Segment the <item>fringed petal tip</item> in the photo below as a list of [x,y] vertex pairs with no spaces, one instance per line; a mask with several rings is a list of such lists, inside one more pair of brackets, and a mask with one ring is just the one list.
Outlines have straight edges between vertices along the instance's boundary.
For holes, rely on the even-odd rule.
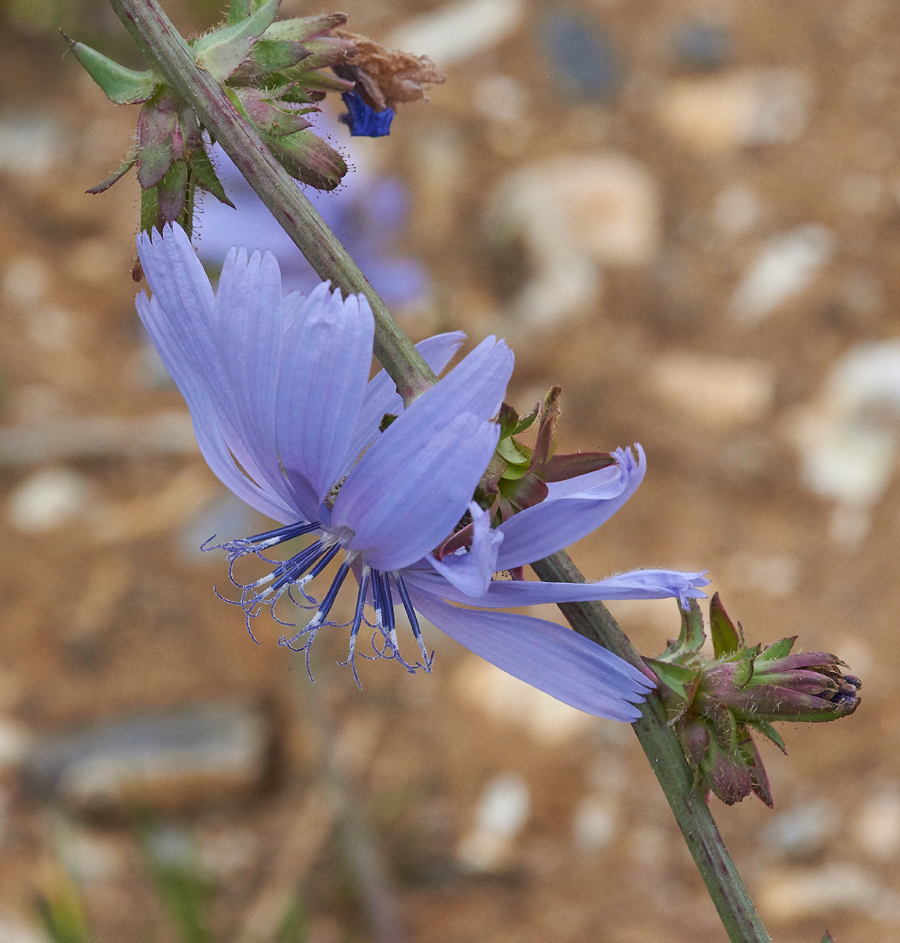
[[707,593],[703,592],[702,587],[708,586],[712,582],[704,576],[709,570],[705,570],[692,573],[685,573],[679,574],[684,577],[688,584],[684,591],[679,594],[679,601],[683,610],[688,611],[690,607],[689,602],[690,599],[704,599],[708,598]]

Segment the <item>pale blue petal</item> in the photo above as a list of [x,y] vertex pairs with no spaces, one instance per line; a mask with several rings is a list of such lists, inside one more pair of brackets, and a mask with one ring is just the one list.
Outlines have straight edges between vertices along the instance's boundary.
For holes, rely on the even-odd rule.
[[368,450],[340,490],[333,509],[331,523],[336,528],[349,527],[355,534],[347,546],[347,550],[363,552],[365,562],[374,569],[392,571],[414,563],[448,537],[465,512],[474,490],[492,455],[499,437],[499,425],[468,414],[445,418],[437,429],[421,423],[412,409],[404,412]]
[[480,508],[475,502],[470,502],[469,509],[473,522],[473,538],[470,550],[447,556],[440,562],[430,553],[425,559],[440,575],[468,597],[480,597],[487,591],[497,567],[497,550],[503,539],[502,533],[490,526],[490,513]]
[[[236,466],[231,455],[241,451],[243,414],[235,399],[229,376],[216,344],[215,299],[207,277],[186,235],[179,226],[169,226],[163,236],[156,232],[139,236],[138,247],[143,269],[155,296],[150,303],[142,295],[138,300],[138,311],[163,361],[188,403],[201,449],[214,471],[226,485],[256,508],[280,521],[296,519],[289,502],[265,484],[265,477],[257,472],[258,482],[250,482]],[[272,458],[277,471],[277,457]]]
[[654,685],[641,672],[602,647],[554,623],[526,616],[459,609],[411,589],[410,593],[415,609],[459,643],[504,671],[569,705],[593,715],[629,722],[637,720],[641,713],[633,705],[641,702]]
[[174,336],[167,316],[154,298],[150,302],[142,292],[136,300],[138,313],[188,406],[200,450],[210,468],[233,493],[258,511],[282,523],[297,521],[296,510],[271,493],[262,489],[248,478],[236,465],[223,436],[216,410],[203,384],[190,366],[171,343]]
[[618,450],[618,464],[563,482],[550,484],[548,497],[541,503],[515,514],[498,528],[504,535],[504,542],[498,554],[498,570],[506,570],[532,563],[576,542],[604,523],[621,508],[643,480],[646,466],[643,450],[638,446],[639,459],[636,463],[630,452]]
[[137,245],[143,272],[152,290],[158,297],[158,301],[170,317],[180,316],[184,320],[199,319],[208,325],[212,317],[215,301],[215,297],[208,278],[188,238],[179,225],[166,226],[164,236],[154,229],[151,233],[143,232],[137,237]]
[[[397,392],[393,379],[382,369],[368,384],[363,403],[358,416],[349,452],[349,462],[355,462],[357,458],[377,437],[382,419],[387,414],[399,415],[404,409],[402,398]],[[428,338],[414,345],[436,376],[440,374],[458,350],[465,338],[464,332],[450,332]],[[344,471],[350,471],[348,466]]]
[[353,294],[343,301],[340,291],[322,293],[314,292],[307,300],[301,315],[291,322],[284,337],[280,378],[275,407],[276,434],[281,462],[290,480],[298,483],[298,500],[308,501],[308,495],[300,496],[302,483],[308,483],[315,498],[314,507],[303,507],[307,516],[318,513],[318,506],[341,475],[346,463],[353,426],[362,402],[371,367],[374,321],[368,301]]
[[492,580],[486,594],[476,600],[450,585],[441,586],[439,577],[428,574],[427,570],[419,569],[409,575],[408,581],[420,588],[424,588],[448,600],[492,608],[520,607],[543,603],[555,603],[596,600],[621,600],[678,598],[686,608],[688,598],[707,598],[701,588],[710,584],[703,572],[687,572],[649,569],[632,571],[593,583],[578,583],[508,580]]
[[437,431],[445,424],[448,416],[464,413],[470,413],[481,419],[488,419],[496,415],[500,408],[513,367],[514,355],[502,340],[498,342],[490,336],[471,352],[433,387],[417,398],[388,430],[394,429],[400,421],[414,414],[421,426]]
[[275,433],[275,398],[279,377],[283,328],[282,290],[280,271],[273,255],[254,252],[249,258],[245,249],[233,249],[227,254],[218,285],[213,323],[213,337],[233,395],[234,435],[226,434],[227,444],[240,466],[255,480],[277,494],[287,503],[292,503],[293,495],[279,462]]
[[548,499],[554,500],[571,497],[614,498],[620,495],[623,490],[629,487],[635,489],[642,481],[646,471],[646,460],[644,452],[639,443],[634,446],[638,454],[637,461],[630,449],[618,449],[612,454],[617,459],[616,464],[566,480],[548,483]]

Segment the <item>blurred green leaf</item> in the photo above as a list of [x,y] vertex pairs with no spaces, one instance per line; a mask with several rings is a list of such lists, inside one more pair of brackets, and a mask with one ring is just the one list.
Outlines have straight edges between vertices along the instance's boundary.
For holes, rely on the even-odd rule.
[[184,943],[212,943],[213,938],[207,928],[207,913],[211,890],[209,882],[199,875],[191,854],[173,854],[161,851],[163,844],[161,831],[154,825],[145,826],[138,831],[138,839],[147,869],[153,881],[158,895],[173,923],[178,939]]
[[70,882],[66,881],[56,890],[49,895],[39,894],[35,901],[35,905],[46,932],[52,943],[92,943],[93,939],[86,921],[81,901],[76,889]]

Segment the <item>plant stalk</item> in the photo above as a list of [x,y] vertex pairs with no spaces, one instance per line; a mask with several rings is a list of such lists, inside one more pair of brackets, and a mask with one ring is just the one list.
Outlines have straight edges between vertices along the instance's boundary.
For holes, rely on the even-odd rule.
[[208,72],[198,68],[190,48],[155,0],[111,0],[112,7],[142,51],[152,69],[191,106],[206,129],[218,142],[323,280],[328,280],[348,293],[362,294],[369,300],[376,322],[375,355],[395,382],[404,402],[408,404],[435,383],[436,378],[359,268],[295,182],[271,154],[252,126],[241,117],[219,85]]
[[[632,726],[666,797],[692,856],[732,943],[771,943],[747,890],[726,848],[705,799],[694,787],[694,777],[675,734],[668,725],[665,708],[655,691],[640,706],[642,717]],[[559,608],[575,631],[602,646],[640,669],[644,669],[643,661],[604,604],[592,601],[559,604]],[[531,565],[539,578],[545,581],[584,583],[585,579],[565,550]]]
[[[327,278],[347,292],[365,294],[376,317],[375,353],[407,403],[435,383],[435,377],[349,255],[300,190],[271,155],[254,130],[238,114],[223,91],[209,74],[197,68],[189,47],[154,0],[110,0],[113,8],[143,51],[151,67],[193,107],[203,125],[214,136],[323,280]],[[664,792],[732,943],[771,943],[702,796],[694,788],[693,776],[673,731],[667,726],[665,711],[658,696],[653,693],[641,707],[642,718],[632,725]],[[604,605],[598,602],[565,603],[558,606],[576,631],[642,669],[642,660]],[[580,583],[586,581],[564,550],[532,565],[540,579]]]

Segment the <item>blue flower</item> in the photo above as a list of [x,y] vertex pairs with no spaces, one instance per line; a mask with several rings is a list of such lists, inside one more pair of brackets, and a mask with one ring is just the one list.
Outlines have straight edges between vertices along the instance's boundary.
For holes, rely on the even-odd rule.
[[442,599],[492,608],[592,600],[678,598],[686,610],[689,598],[706,598],[700,588],[709,584],[703,573],[648,569],[632,571],[593,583],[581,584],[492,579],[497,571],[513,571],[548,556],[581,539],[605,522],[628,500],[643,479],[647,467],[643,449],[636,444],[637,460],[629,450],[616,450],[617,464],[563,481],[548,483],[548,496],[540,503],[517,513],[493,529],[489,529],[488,514],[475,506],[472,510],[472,539],[466,550],[440,560],[433,555],[420,562],[408,583],[434,592],[439,586]]
[[[352,160],[354,170],[345,177],[340,188],[327,192],[305,187],[304,192],[326,223],[336,234],[376,290],[392,308],[412,305],[422,301],[429,289],[429,274],[421,261],[398,250],[395,244],[402,231],[409,212],[409,195],[404,184],[394,177],[378,175],[367,169],[362,155],[354,154],[352,146],[347,160]],[[218,144],[212,148],[212,158],[224,188],[238,212],[201,191],[196,195],[202,209],[197,221],[199,230],[198,251],[204,261],[220,266],[228,252],[238,239],[245,245],[266,246],[278,260],[284,287],[309,293],[321,280]],[[316,132],[323,137],[336,130],[324,115],[314,115]]]
[[343,93],[341,97],[348,111],[338,119],[349,127],[351,136],[363,136],[376,137],[389,135],[392,121],[395,115],[394,108],[386,108],[379,112],[367,104],[356,91],[348,93]]
[[[700,575],[645,570],[584,586],[493,581],[493,571],[538,559],[549,546],[587,532],[611,515],[636,488],[644,469],[622,452],[619,465],[554,486],[545,504],[556,513],[522,514],[526,526],[510,521],[495,530],[471,496],[496,448],[500,429],[494,421],[512,371],[513,355],[503,342],[487,339],[406,410],[384,371],[368,382],[374,332],[372,313],[364,297],[343,298],[324,282],[308,296],[282,292],[278,265],[272,255],[231,250],[215,294],[183,230],[168,226],[163,236],[142,234],[137,245],[153,298],[138,296],[138,313],[190,409],[200,449],[212,470],[236,495],[283,526],[224,545],[231,562],[252,554],[271,564],[269,574],[242,587],[240,603],[249,621],[285,598],[313,611],[307,625],[281,643],[307,654],[318,631],[326,624],[340,587],[352,570],[358,585],[348,661],[355,668],[356,639],[365,624],[374,631],[373,654],[397,660],[410,671],[432,667],[416,613],[497,666],[572,706],[596,715],[631,721],[651,682],[635,668],[568,629],[540,619],[490,611],[493,606],[519,605],[552,599],[688,597],[702,595]],[[442,371],[462,342],[461,334],[444,334],[420,343],[419,349],[436,373]],[[471,547],[437,560],[433,552],[469,512],[472,523]],[[394,606],[403,608],[419,648],[419,661],[406,662],[399,649]],[[306,587],[343,553],[338,572],[320,601]],[[286,561],[268,560],[267,550],[300,536],[307,544]],[[397,417],[381,431],[386,413]],[[461,609],[453,601],[485,609]]]

